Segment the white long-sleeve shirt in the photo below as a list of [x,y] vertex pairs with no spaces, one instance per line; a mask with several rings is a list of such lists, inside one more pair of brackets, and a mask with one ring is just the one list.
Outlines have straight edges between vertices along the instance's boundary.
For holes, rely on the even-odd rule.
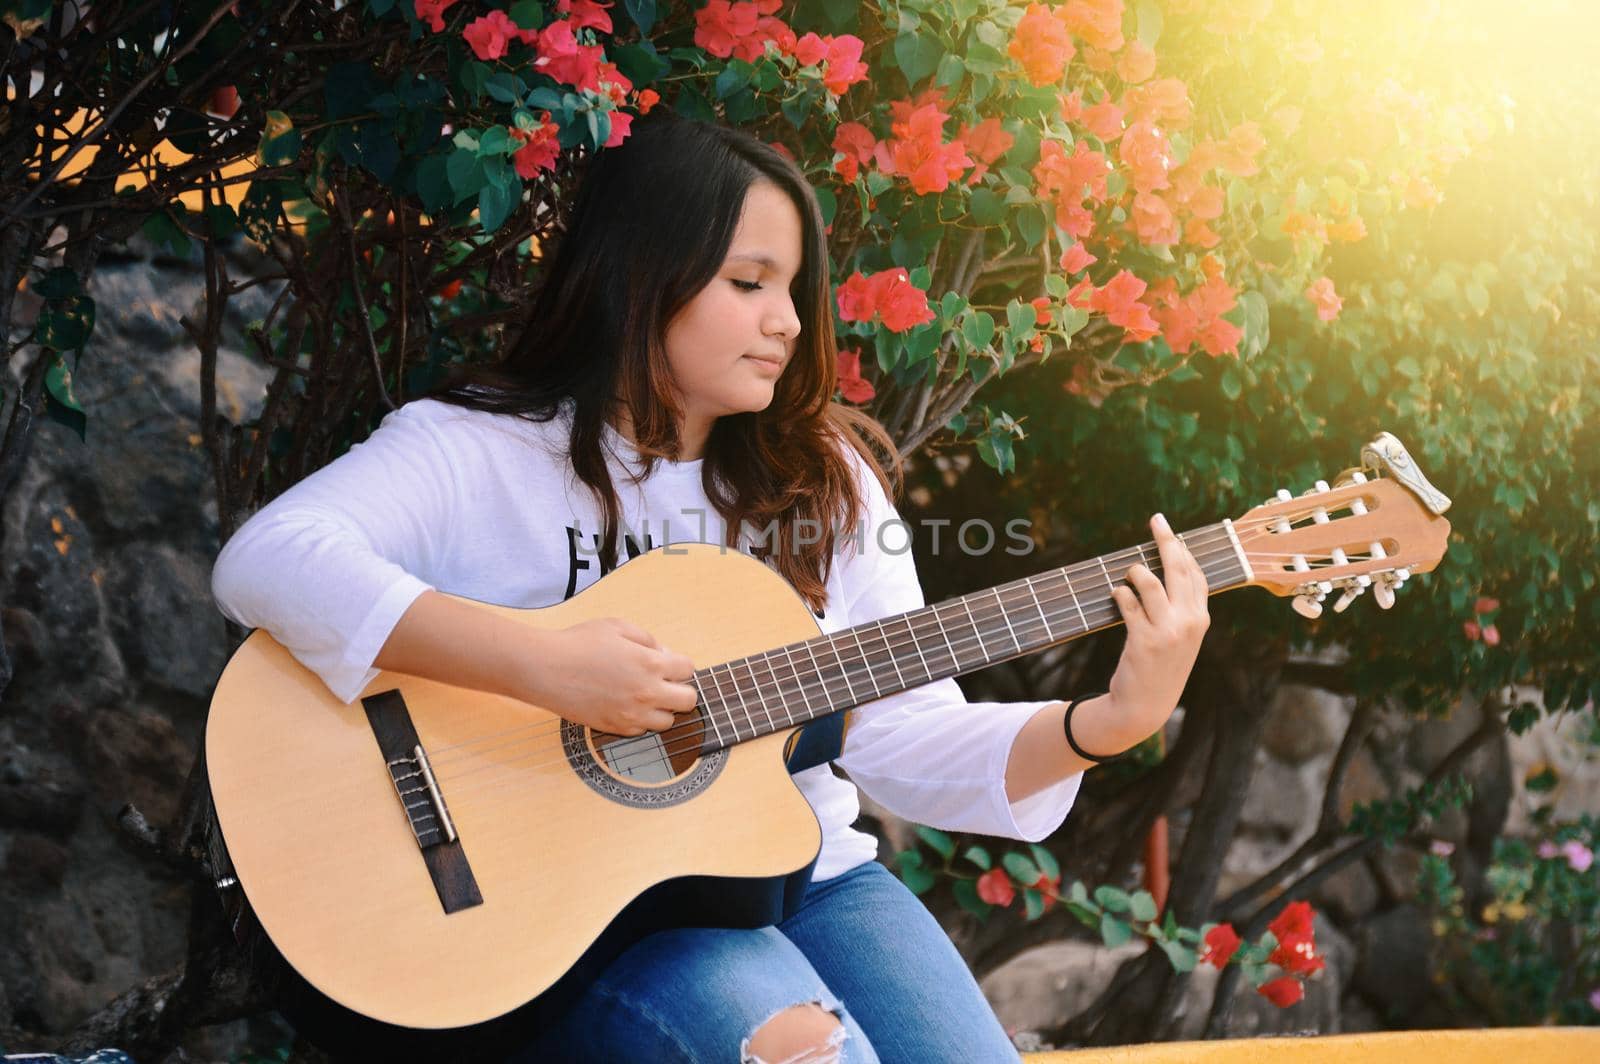
[[[378,674],[372,663],[408,606],[426,589],[517,608],[545,607],[563,601],[599,579],[600,508],[567,462],[569,418],[564,414],[544,424],[420,399],[388,415],[369,439],[286,491],[240,527],[216,559],[211,587],[222,612],[239,624],[266,629],[341,700],[351,703]],[[856,785],[900,817],[939,828],[1038,841],[1062,824],[1078,792],[1080,773],[1013,804],[1005,793],[1005,769],[1015,736],[1045,702],[969,703],[951,678],[865,703],[853,713],[839,764],[849,781],[821,765],[793,777],[821,823],[823,840],[814,878],[828,879],[876,856],[876,839],[851,827],[860,812]],[[910,552],[876,531],[899,517],[879,484],[857,460],[867,504],[866,534],[846,541],[829,574],[822,630],[829,633],[925,605]],[[672,542],[723,542],[721,518],[702,490],[702,461],[663,462],[637,487],[626,477],[638,454],[623,436],[607,429],[606,443],[625,533],[633,533],[637,552]]]

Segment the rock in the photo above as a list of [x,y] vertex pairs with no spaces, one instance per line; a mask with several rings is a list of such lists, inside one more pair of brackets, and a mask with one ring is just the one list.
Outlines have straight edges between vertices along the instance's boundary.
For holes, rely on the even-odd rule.
[[1327,910],[1346,924],[1359,922],[1376,907],[1380,899],[1377,881],[1365,862],[1357,861],[1344,867],[1322,882],[1313,892],[1311,900],[1317,908]]
[[1350,715],[1350,700],[1320,689],[1296,684],[1285,684],[1278,688],[1262,736],[1263,747],[1276,758],[1291,765],[1298,765],[1320,755],[1331,755],[1336,749]]
[[70,852],[56,840],[30,832],[20,832],[13,836],[7,853],[4,868],[8,888],[23,892],[59,890],[63,884]]
[[135,804],[153,826],[165,829],[174,819],[185,779],[195,753],[177,734],[171,720],[154,713],[138,710],[103,709],[92,716],[86,746],[86,757],[102,815],[113,815],[126,801]]
[[134,543],[107,560],[109,592],[122,608],[112,617],[112,628],[128,667],[140,671],[144,679],[202,700],[207,699],[227,658],[227,638],[210,594],[210,563],[160,544]]
[[1357,959],[1353,988],[1374,1008],[1385,1023],[1392,1024],[1418,1013],[1431,994],[1429,954],[1432,939],[1427,915],[1415,905],[1403,904],[1369,919],[1357,932]]
[[1110,951],[1100,944],[1074,940],[1046,943],[1021,953],[987,975],[979,984],[1007,1031],[1036,1031],[1055,1027],[1081,1012],[1101,993],[1123,961],[1139,955],[1145,947],[1137,940]]
[[1296,835],[1305,836],[1315,827],[1319,794],[1315,791],[1307,773],[1264,755],[1258,755],[1258,761],[1240,817],[1240,826],[1243,831],[1278,832],[1286,836]]

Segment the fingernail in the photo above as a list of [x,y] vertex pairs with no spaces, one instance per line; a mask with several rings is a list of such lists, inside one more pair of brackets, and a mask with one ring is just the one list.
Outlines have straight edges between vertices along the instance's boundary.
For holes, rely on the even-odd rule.
[[1154,518],[1156,522],[1158,522],[1161,530],[1166,531],[1170,531],[1170,527],[1166,519],[1163,514],[1157,513]]

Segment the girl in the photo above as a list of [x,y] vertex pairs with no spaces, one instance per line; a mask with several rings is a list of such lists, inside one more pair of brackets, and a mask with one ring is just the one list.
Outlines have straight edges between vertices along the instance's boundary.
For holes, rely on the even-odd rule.
[[[824,228],[815,196],[794,164],[747,134],[658,113],[638,122],[626,143],[595,156],[524,332],[503,364],[390,414],[367,441],[289,490],[242,526],[218,557],[212,587],[223,612],[241,624],[266,628],[342,700],[351,701],[384,669],[527,700],[591,728],[628,736],[666,729],[697,703],[690,660],[621,618],[544,632],[505,621],[446,596],[534,608],[562,602],[638,552],[685,540],[715,541],[755,552],[788,579],[828,633],[924,605],[910,553],[885,546],[896,513],[873,445],[893,454],[887,435],[862,413],[834,404],[836,362]],[[949,678],[858,707],[834,759],[794,775],[823,828],[823,845],[798,911],[780,924],[751,931],[686,927],[640,940],[525,1047],[525,1060],[662,1061],[1015,1061],[1012,1046],[948,938],[917,899],[874,858],[875,839],[855,830],[859,787],[899,816],[948,829],[1040,841],[1063,823],[1086,767],[1151,735],[1173,711],[1207,625],[1205,579],[1161,518],[1153,519],[1165,581],[1136,566],[1116,596],[1129,636],[1109,693],[1076,703],[968,704]]]

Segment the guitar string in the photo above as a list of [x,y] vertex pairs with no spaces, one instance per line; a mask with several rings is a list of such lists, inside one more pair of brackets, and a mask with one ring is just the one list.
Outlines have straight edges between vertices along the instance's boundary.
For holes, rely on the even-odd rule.
[[[791,647],[805,645],[801,642],[696,671],[703,674],[715,684],[715,696],[720,708],[727,711],[726,721],[737,742],[744,739],[733,714],[733,704],[736,699],[747,720],[753,727],[758,723],[755,713],[746,696],[753,693],[761,700],[761,709],[768,717],[772,730],[779,731],[802,724],[785,711],[783,724],[779,725],[767,707],[761,693],[761,681],[753,671],[756,663],[764,667],[771,680],[767,687],[778,687],[798,681],[790,690],[806,703],[809,709],[813,686],[825,696],[831,696],[830,683],[837,687],[837,681],[832,681],[819,674],[814,679],[809,676],[814,670],[806,670],[808,675],[803,677],[796,665]],[[838,677],[844,681],[845,688],[854,700],[854,683],[861,678],[859,674],[864,669],[867,681],[873,684],[874,698],[861,701],[870,701],[882,696],[876,682],[878,673],[886,663],[900,673],[895,656],[897,652],[922,640],[923,636],[915,629],[915,621],[907,616],[885,620],[897,620],[904,625],[911,638],[895,640],[887,636],[887,626],[883,621],[878,623],[877,643],[870,652],[863,650],[860,656],[852,654],[847,665],[834,642],[841,632],[823,638],[834,653]],[[619,736],[616,742],[638,741],[644,749],[636,754],[625,754],[620,756],[635,758],[635,764],[627,765],[620,761],[613,764],[620,770],[643,767],[644,763],[639,758],[660,762],[685,751],[700,748],[704,735],[714,732],[721,738],[721,729],[713,722],[697,731],[677,734],[665,742],[665,757],[662,747],[648,742],[650,735],[672,734],[674,728],[633,736]],[[1082,632],[1075,631],[1065,638],[1071,639],[1120,620],[1120,612],[1113,602],[1091,603],[1089,608],[1097,611],[1097,620]],[[1012,585],[1000,585],[1013,597],[1020,597],[1017,593],[1025,590],[1038,606],[1042,607],[1044,603],[1060,603],[1063,598],[1062,594],[1047,592],[1042,598],[1031,585],[1031,581],[1017,581]],[[488,753],[506,749],[547,736],[560,729],[560,719],[526,727],[538,730],[535,734],[479,752]],[[518,758],[496,759],[476,768],[452,774],[447,778],[456,779],[502,765],[515,763],[539,752],[535,751]],[[1000,619],[1004,620],[1006,614],[1005,603],[997,594],[995,603],[981,601],[976,604],[985,615],[984,623],[992,624],[996,618],[993,613],[996,606],[1000,607]],[[979,651],[987,656],[987,651],[984,647],[984,633],[980,630],[971,635],[956,637],[965,652],[973,642],[977,644]],[[758,686],[752,691],[741,687],[742,682],[733,672],[733,667],[742,663]],[[1034,627],[1043,625],[1047,637],[1053,636],[1049,622],[1040,608],[1041,617],[1036,620],[1029,615],[1019,616],[1019,622]],[[790,677],[780,679],[777,665],[782,664],[775,656],[783,650]],[[703,718],[710,718],[719,709],[708,704],[712,701],[708,697],[699,707]],[[728,667],[729,676],[733,681],[732,697],[730,698],[726,680],[715,674],[717,668]],[[942,631],[952,655],[952,664],[960,666],[959,657],[949,639],[949,633]],[[1075,601],[1074,608],[1085,623],[1089,623],[1080,602]],[[889,660],[885,663],[874,662],[872,655],[887,653]],[[931,619],[943,630],[943,619],[934,613]],[[519,771],[541,768],[544,764],[533,766],[520,766]],[[525,729],[512,729],[496,734],[501,736]],[[1071,614],[1065,614],[1062,620],[1072,622]],[[552,759],[552,763],[564,761],[564,757]],[[1215,575],[1207,569],[1207,576]],[[1000,634],[997,627],[992,634]],[[963,666],[960,671],[971,671]],[[700,687],[701,693],[704,698],[704,688]],[[1025,608],[1028,603],[1024,602],[1020,605]],[[1099,611],[1104,611],[1104,616],[1099,616]],[[907,686],[922,686],[918,683]],[[452,763],[463,759],[455,758]],[[979,624],[974,617],[973,624]],[[1000,588],[990,590],[999,592]]]
[[[1041,607],[1046,604],[1055,605],[1063,601],[1063,595],[1058,591],[1046,590],[1041,598],[1038,589],[1032,586],[1033,582],[1050,575],[1060,577],[1064,575],[1063,570],[1054,570],[1047,573],[1002,585],[992,590],[1001,591],[1013,597],[1020,597],[1020,593],[1025,593]],[[544,721],[519,728],[507,729],[441,748],[435,754],[440,754],[450,751],[460,750],[492,740],[532,729],[539,729],[536,733],[526,738],[530,739],[542,737],[560,729],[561,725],[559,721],[554,722]],[[724,681],[715,675],[715,670],[725,665],[730,666],[749,660],[769,658],[785,648],[774,648],[766,652],[752,655],[726,663],[721,663],[695,671],[697,677],[704,673],[707,679],[715,681],[717,688],[717,698],[726,704],[730,700],[726,698]],[[894,642],[884,641],[880,631],[879,639],[884,642],[883,648],[875,648],[875,653],[885,649],[893,654],[916,642],[918,638],[913,629],[913,639]],[[1219,542],[1215,548],[1200,547],[1200,556],[1214,559],[1219,555],[1230,553],[1226,545]],[[1074,607],[1081,614],[1081,600],[1077,593],[1077,586],[1073,585],[1068,577],[1062,581],[1066,586],[1066,597],[1071,597],[1074,601]],[[843,631],[827,636],[819,636],[818,639],[826,639],[828,643],[827,649],[833,651],[837,662],[842,671],[846,667],[833,642]],[[947,602],[908,613],[921,613],[925,611],[933,614],[933,620],[942,628],[944,620],[932,611],[947,607],[951,604]],[[470,752],[455,758],[439,758],[434,761],[435,766],[447,765],[475,755],[479,752]],[[1156,550],[1155,544],[1148,544],[1143,548],[1131,548],[1120,553],[1126,554],[1133,550]],[[1103,583],[1104,577],[1096,577],[1091,581],[1091,585],[1096,591]],[[994,605],[981,600],[978,604],[983,610],[992,610]],[[1065,569],[1069,573],[1087,564],[1096,564],[1092,563],[1079,563]],[[915,622],[908,619],[908,615],[901,620],[910,631]],[[851,661],[853,665],[863,664],[863,660],[851,654]],[[1159,555],[1154,561],[1155,571],[1160,571]],[[642,736],[618,737],[622,739],[633,739],[644,738]],[[733,690],[736,696],[740,691],[736,684]],[[496,747],[481,752],[489,752],[503,747]],[[801,646],[808,640],[797,644],[790,644],[790,646]],[[1020,604],[1024,609],[1029,604],[1025,601]],[[826,681],[819,682],[826,690]],[[977,591],[976,595],[981,597],[984,593]],[[771,673],[771,665],[767,662],[767,668]],[[733,729],[733,722],[730,718],[730,729]],[[880,621],[880,630],[885,626]],[[1082,633],[1074,633],[1073,638]],[[1071,620],[1070,613],[1066,619]],[[1116,613],[1115,609],[1113,603],[1113,612]],[[1212,574],[1208,570],[1208,576]],[[795,671],[791,666],[791,672]]]
[[[669,762],[671,757],[703,748],[704,737],[718,732],[716,728],[708,725],[674,735],[671,729],[628,737],[618,737],[620,742],[638,741],[644,750],[623,753],[617,761],[607,761],[615,771],[626,772]],[[566,756],[562,754],[533,765],[517,764],[544,751],[542,746],[517,757],[494,759],[475,768],[447,774],[436,769],[435,774],[442,785],[452,784],[452,793],[475,792],[516,776],[528,775],[551,765],[566,763]],[[870,655],[883,653],[884,648],[874,646],[871,651],[863,651],[862,657],[852,657],[848,666],[841,660],[836,668],[839,679],[843,680],[843,691],[857,704],[874,701],[883,696],[876,683],[877,673],[883,671],[884,665],[893,662],[875,663]],[[977,632],[971,635],[957,635],[951,647],[951,663],[961,667],[961,654],[974,647],[986,656],[986,662],[961,668],[962,673],[999,659],[988,655],[983,634]],[[791,656],[788,665],[792,678],[800,680],[799,687],[788,689],[809,707],[812,688],[817,688],[825,696],[839,690],[838,682],[819,678],[815,680],[800,677]],[[1114,603],[1099,603],[1086,608],[1096,616],[1090,627],[1082,632],[1075,631],[1069,639],[1117,622],[1121,615]],[[510,775],[499,775],[465,784],[458,783],[464,778],[486,770],[508,765],[518,766]],[[733,707],[721,680],[717,679],[717,697],[730,712],[728,721],[737,741],[743,741],[742,734],[731,717]],[[757,724],[756,708],[751,706],[745,696],[756,692],[737,687],[733,690],[747,719],[753,725]],[[856,699],[855,684],[862,682],[862,671],[875,690],[871,698]],[[785,722],[779,725],[774,719],[772,731],[777,732],[808,722],[795,719],[785,711]],[[770,659],[764,666],[774,682],[767,687],[782,686],[793,681],[779,678]],[[1034,630],[1043,627],[1048,636],[1050,627],[1041,619],[1019,618],[1019,622]],[[502,750],[532,741],[526,738],[513,743],[504,744],[484,753]],[[545,735],[550,735],[561,727],[559,721],[552,726],[545,724]],[[671,735],[669,739],[659,743],[652,743],[649,738],[655,735]],[[908,685],[904,689],[910,689],[931,682],[931,679]],[[743,663],[745,659],[740,659],[727,665]],[[1002,634],[998,628],[990,636]],[[760,683],[752,670],[752,678]],[[909,645],[904,641],[899,646]]]
[[[1096,590],[1107,586],[1103,577],[1095,573],[1090,584],[1081,588],[1063,579],[1064,590],[1054,590],[1042,589],[1042,598],[1037,590],[1031,597],[1038,598],[1041,604],[1052,605],[1069,601],[1082,602],[1079,591]],[[436,767],[453,763],[460,759],[439,757],[437,755],[459,750],[492,738],[501,737],[524,729],[511,729],[440,748],[430,757]],[[1010,582],[989,590],[998,591],[1002,589],[1015,596],[1018,591],[1028,595],[1027,584],[1045,574],[1039,576]],[[758,652],[724,663],[718,663],[695,671],[697,676],[717,669],[743,661],[747,658],[759,657],[763,652]],[[960,598],[906,612],[910,615],[946,609],[960,601]],[[1214,550],[1202,551],[1208,559],[1214,559],[1206,564],[1214,564],[1214,560],[1220,560],[1220,556],[1232,551]],[[833,633],[821,634],[814,638],[818,640],[833,640],[844,634],[848,629]],[[551,731],[559,729],[559,724],[552,726],[547,722],[526,726],[544,728]],[[890,649],[903,649],[911,644],[912,639],[891,645]],[[979,604],[983,609],[993,610],[994,603],[983,602]],[[800,646],[812,640],[801,640],[787,646]],[[775,654],[785,648],[777,647],[763,653]],[[1060,570],[1048,571],[1052,576],[1061,576]],[[944,619],[935,615],[934,620],[942,625]],[[831,645],[826,649],[834,651],[837,658],[837,649]],[[1026,606],[1031,604],[1024,600],[1021,605]],[[880,622],[890,620],[894,618],[883,618]],[[982,596],[985,592],[977,592],[976,595]]]

